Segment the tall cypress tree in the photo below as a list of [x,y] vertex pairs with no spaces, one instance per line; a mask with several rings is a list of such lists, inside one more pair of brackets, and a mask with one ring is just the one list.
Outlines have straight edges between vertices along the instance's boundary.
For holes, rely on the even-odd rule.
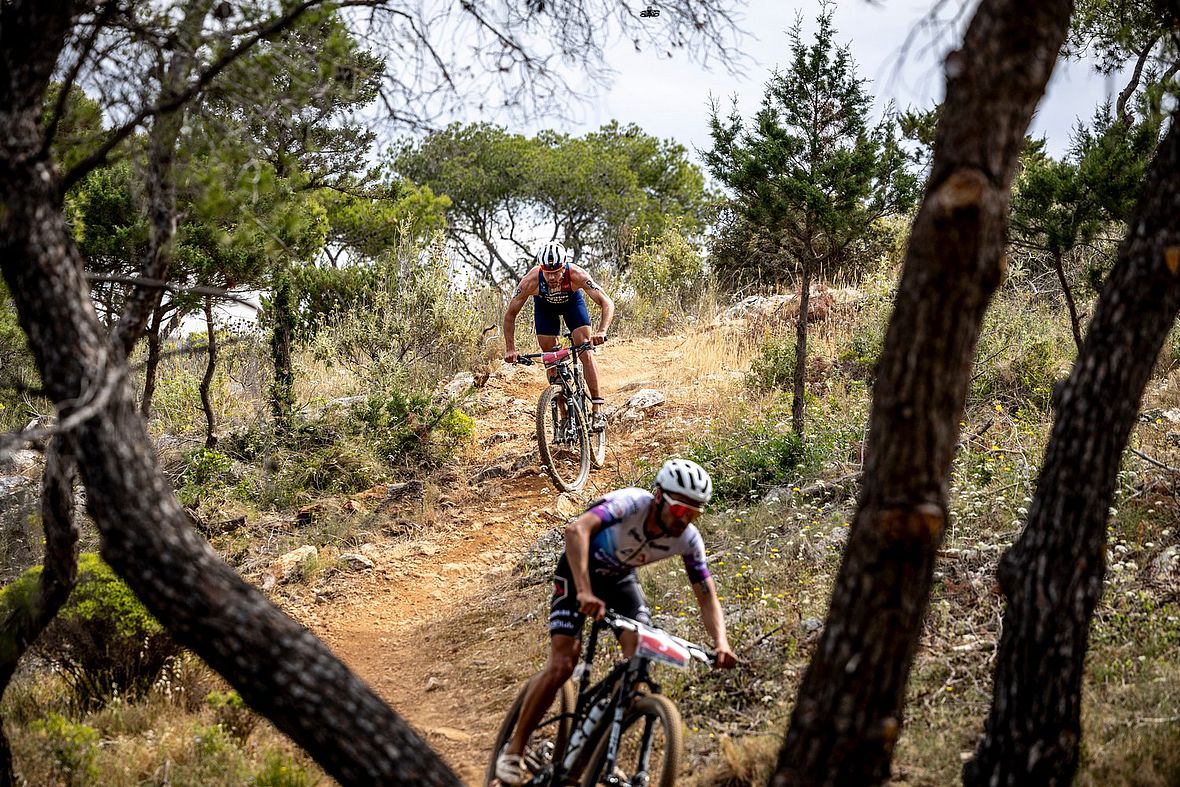
[[916,178],[905,169],[905,156],[897,142],[891,117],[871,127],[868,118],[871,101],[847,47],[836,46],[831,7],[824,7],[813,43],[804,45],[800,18],[790,30],[791,65],[786,71],[775,71],[767,84],[761,107],[747,127],[735,108],[726,122],[720,119],[715,108],[710,119],[713,147],[704,157],[711,173],[732,190],[734,212],[751,228],[753,265],[763,273],[759,279],[775,281],[796,275],[800,291],[794,383],[793,429],[802,435],[809,291],[813,278],[849,262],[853,249],[872,232],[874,221],[909,210],[916,195]]

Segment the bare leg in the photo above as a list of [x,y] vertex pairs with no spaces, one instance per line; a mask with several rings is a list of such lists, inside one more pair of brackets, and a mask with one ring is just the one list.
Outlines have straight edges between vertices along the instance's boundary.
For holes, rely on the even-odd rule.
[[581,651],[581,643],[578,638],[559,634],[551,636],[551,646],[546,666],[530,680],[514,734],[506,749],[507,753],[522,754],[530,736],[540,722],[545,711],[553,701],[561,687],[571,676]]
[[[540,349],[544,352],[548,352],[554,350],[557,346],[560,338],[556,336],[542,335],[538,334],[537,339]],[[564,419],[566,415],[566,411],[564,397],[557,397],[559,416]],[[547,370],[549,384],[557,384],[558,382],[555,370]]]
[[[594,353],[590,351],[584,351],[581,355],[585,379],[592,400],[600,399],[598,373]],[[590,326],[584,326],[573,331],[572,339],[574,344],[584,343],[590,340]],[[592,406],[592,412],[598,412],[601,404],[594,402]]]

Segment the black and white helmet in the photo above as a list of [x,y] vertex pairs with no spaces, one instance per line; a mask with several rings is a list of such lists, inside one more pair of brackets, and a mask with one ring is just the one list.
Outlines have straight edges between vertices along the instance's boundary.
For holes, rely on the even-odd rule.
[[551,242],[543,246],[536,256],[536,261],[543,269],[551,271],[556,270],[564,265],[567,260],[567,251],[561,243]]
[[669,459],[661,468],[655,477],[655,484],[667,492],[678,494],[703,506],[710,501],[713,490],[713,484],[707,471],[697,463],[684,459]]

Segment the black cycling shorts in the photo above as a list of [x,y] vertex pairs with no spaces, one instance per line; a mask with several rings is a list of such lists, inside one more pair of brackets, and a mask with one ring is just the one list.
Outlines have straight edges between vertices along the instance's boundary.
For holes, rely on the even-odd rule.
[[567,330],[571,332],[581,327],[589,326],[591,322],[587,305],[581,291],[577,291],[565,304],[551,304],[534,295],[534,326],[536,335],[557,337],[561,335],[561,321],[564,320]]
[[[549,631],[551,636],[558,634],[580,637],[586,616],[580,611],[576,589],[567,557],[564,553],[558,563],[554,577],[554,590],[550,605]],[[591,575],[591,584],[593,593],[605,602],[607,609],[647,624],[651,623],[650,611],[635,572],[631,572],[617,577],[607,577]]]

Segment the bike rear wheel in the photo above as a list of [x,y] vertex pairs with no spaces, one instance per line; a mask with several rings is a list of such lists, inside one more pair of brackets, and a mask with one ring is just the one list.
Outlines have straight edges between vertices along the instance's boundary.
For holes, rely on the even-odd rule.
[[[563,757],[568,740],[576,698],[573,683],[568,680],[560,689],[552,704],[546,711],[525,748],[525,761],[535,775]],[[510,740],[515,730],[529,682],[526,682],[521,688],[501,725],[494,743],[484,782],[485,787],[500,787],[501,783],[495,776],[496,763],[500,753]]]
[[560,491],[570,492],[579,490],[588,478],[590,470],[591,456],[589,436],[582,409],[567,402],[566,418],[561,418],[555,402],[564,394],[560,385],[550,385],[541,395],[538,403],[536,419],[536,431],[541,463]]
[[630,785],[642,784],[646,787],[674,787],[683,746],[681,718],[675,704],[665,696],[652,694],[637,696],[624,718],[616,764],[610,773],[605,771],[609,734],[603,735],[597,746],[589,767],[584,774],[580,787],[596,787],[607,784],[607,778],[613,775]]

